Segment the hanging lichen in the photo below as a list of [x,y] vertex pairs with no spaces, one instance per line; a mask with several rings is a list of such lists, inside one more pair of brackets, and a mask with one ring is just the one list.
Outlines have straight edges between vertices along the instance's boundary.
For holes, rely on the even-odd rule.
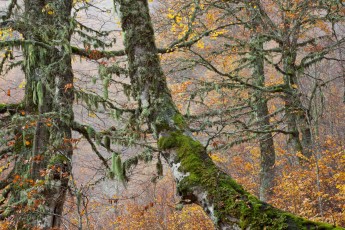
[[110,149],[111,141],[109,136],[104,136],[104,145],[107,150],[110,151]]
[[110,171],[111,178],[112,178],[116,177],[120,182],[125,183],[126,181],[126,170],[122,162],[121,158],[119,154],[114,153],[112,154],[112,158],[111,173]]
[[43,92],[43,88],[42,83],[43,82],[39,81],[38,80],[36,90],[38,101],[38,105],[41,106],[42,106],[43,102],[43,96],[44,98]]

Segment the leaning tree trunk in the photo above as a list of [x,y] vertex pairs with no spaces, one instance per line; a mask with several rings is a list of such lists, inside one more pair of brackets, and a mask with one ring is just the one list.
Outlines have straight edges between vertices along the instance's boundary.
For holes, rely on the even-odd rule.
[[[46,44],[46,49],[33,43],[23,45],[24,57],[23,70],[27,81],[24,102],[25,113],[21,113],[28,119],[25,126],[17,131],[17,140],[15,146],[15,152],[18,156],[15,168],[15,174],[25,183],[29,182],[30,187],[14,188],[11,194],[10,204],[12,204],[12,208],[8,208],[2,215],[2,219],[10,214],[20,212],[14,216],[19,217],[19,226],[25,228],[37,226],[44,229],[59,227],[61,223],[62,211],[68,184],[69,173],[71,172],[71,165],[72,147],[71,142],[72,134],[69,125],[73,119],[73,113],[72,106],[74,97],[73,90],[73,77],[69,44],[71,35],[71,17],[72,1],[53,0],[49,1],[33,0],[25,0],[24,4],[25,12],[23,20],[23,35],[26,40],[35,41]],[[25,213],[19,208],[24,205],[28,206],[29,211]]]
[[125,50],[128,57],[130,77],[133,85],[134,94],[140,103],[141,117],[146,119],[151,127],[159,137],[158,145],[172,171],[177,184],[177,189],[179,194],[185,202],[193,202],[202,206],[218,228],[227,229],[332,229],[332,225],[321,224],[305,220],[283,211],[278,210],[249,194],[228,175],[221,171],[211,160],[202,144],[193,138],[183,118],[174,105],[161,68],[154,39],[154,33],[151,23],[147,0],[118,0],[121,21],[125,39]]
[[[264,133],[259,135],[260,155],[260,176],[259,197],[261,201],[268,201],[272,193],[272,189],[274,185],[275,173],[275,152],[273,136],[271,132],[269,132],[271,125],[270,127],[269,113],[266,96],[261,90],[256,90],[253,95],[254,99],[254,109],[258,127]],[[259,11],[249,5],[248,8],[250,13],[252,30],[251,41],[251,54],[253,62],[252,65],[252,74],[253,84],[260,87],[265,87],[264,58],[264,52],[263,39],[260,35],[260,22]],[[247,3],[253,4],[253,0]]]

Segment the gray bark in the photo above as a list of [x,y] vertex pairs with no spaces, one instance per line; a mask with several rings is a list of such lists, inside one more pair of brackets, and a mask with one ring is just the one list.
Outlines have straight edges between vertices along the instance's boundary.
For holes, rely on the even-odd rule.
[[[274,185],[275,173],[275,152],[273,136],[270,131],[259,136],[260,154],[260,176],[259,197],[261,201],[268,201],[272,193],[272,189]],[[251,39],[251,54],[253,62],[252,67],[252,74],[253,84],[260,87],[265,87],[264,57],[264,51],[263,38],[261,38],[259,30],[260,26],[260,19],[258,10],[250,6],[247,8],[249,8],[251,19],[252,32]],[[259,128],[266,131],[270,129],[269,113],[266,96],[262,91],[258,90],[254,92],[254,109],[256,118],[259,122],[258,123]],[[248,3],[255,4],[252,0]]]
[[[265,201],[269,200],[272,193],[271,189],[274,187],[275,170],[274,166],[275,162],[275,154],[274,143],[272,133],[268,132],[259,136],[260,152],[260,185],[259,192],[260,200]],[[255,104],[256,118],[260,121],[258,125],[261,129],[266,130],[270,129],[269,113],[266,99],[264,94],[260,91],[256,91],[254,95],[255,99]],[[255,55],[256,60],[254,64],[253,78],[257,86],[263,87],[264,84],[263,58],[259,55]]]
[[310,150],[312,141],[311,138],[311,131],[309,126],[306,112],[303,107],[299,94],[297,87],[298,87],[297,74],[295,68],[296,55],[296,51],[291,50],[293,45],[288,42],[286,43],[284,48],[284,52],[282,57],[283,61],[283,71],[285,72],[284,79],[285,86],[288,93],[285,94],[285,117],[288,129],[290,133],[288,139],[288,151],[291,153],[296,153],[298,152],[308,158],[312,155]]
[[[298,48],[297,46],[299,34],[301,29],[300,25],[288,16],[283,13],[283,25],[284,25],[282,38],[283,42],[280,44],[282,49],[282,57],[284,76],[284,81],[286,93],[285,96],[285,115],[289,133],[290,132],[288,139],[288,151],[291,153],[300,153],[307,158],[311,157],[311,152],[310,150],[312,141],[311,138],[311,131],[309,126],[306,112],[303,107],[298,88],[296,65],[296,61]],[[287,2],[287,8],[291,3],[292,2]]]

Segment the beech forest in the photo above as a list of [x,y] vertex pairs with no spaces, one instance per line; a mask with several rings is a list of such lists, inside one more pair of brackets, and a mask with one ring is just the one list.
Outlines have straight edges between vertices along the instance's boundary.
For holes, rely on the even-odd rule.
[[316,230],[345,229],[345,0],[0,0],[0,230],[202,230]]

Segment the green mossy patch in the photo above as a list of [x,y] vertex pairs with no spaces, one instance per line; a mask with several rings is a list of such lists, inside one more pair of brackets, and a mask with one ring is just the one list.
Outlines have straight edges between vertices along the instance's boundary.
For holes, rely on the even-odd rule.
[[218,224],[222,224],[229,222],[228,217],[239,219],[238,225],[243,229],[250,227],[250,229],[276,229],[340,229],[328,224],[314,222],[301,218],[280,210],[260,201],[259,199],[245,191],[239,184],[228,175],[218,169],[206,152],[202,144],[185,135],[180,131],[175,131],[166,136],[160,138],[158,142],[158,147],[162,150],[175,149],[177,153],[176,163],[180,162],[181,164],[179,169],[183,172],[190,174],[178,183],[178,191],[183,196],[187,196],[192,193],[193,189],[198,187],[207,192],[207,198],[213,203]]
[[187,125],[184,118],[183,117],[180,113],[177,113],[174,117],[173,119],[174,123],[177,127],[181,129],[185,129],[187,126]]
[[0,102],[0,110],[1,110],[5,109],[7,105],[5,104],[1,104]]
[[15,104],[8,104],[0,103],[0,112],[3,113],[7,111],[11,112],[9,113],[14,113],[13,109],[14,110],[18,110],[23,109],[24,106],[23,103]]
[[159,133],[165,130],[170,130],[173,128],[177,128],[181,130],[183,126],[184,127],[187,127],[184,124],[183,118],[178,112],[173,104],[171,97],[167,94],[160,98],[155,101],[155,105],[157,113],[155,119],[155,124],[157,132]]
[[50,167],[56,165],[60,165],[67,164],[69,160],[67,157],[61,154],[57,154],[53,156],[52,156],[49,161],[48,167]]
[[14,152],[17,153],[21,153],[24,149],[25,148],[24,144],[22,140],[16,140],[14,144]]

